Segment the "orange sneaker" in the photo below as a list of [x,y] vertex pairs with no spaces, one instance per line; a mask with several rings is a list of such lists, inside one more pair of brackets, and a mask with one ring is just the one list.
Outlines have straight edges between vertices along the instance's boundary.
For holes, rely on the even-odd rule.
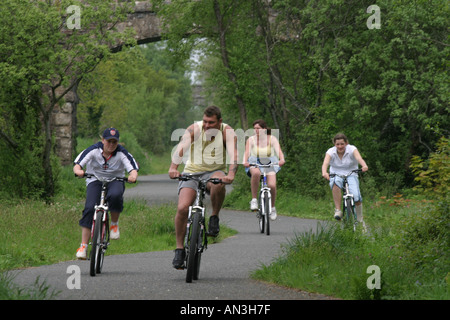
[[120,238],[120,234],[118,225],[111,225],[110,228],[110,239],[115,240],[119,239]]
[[87,244],[81,244],[81,245],[77,250],[77,251],[76,255],[77,259],[82,260],[86,260],[87,256]]

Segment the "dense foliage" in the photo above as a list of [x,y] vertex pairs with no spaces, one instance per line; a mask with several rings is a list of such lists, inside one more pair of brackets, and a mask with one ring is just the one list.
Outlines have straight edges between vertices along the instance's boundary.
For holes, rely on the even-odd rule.
[[82,81],[78,90],[81,101],[78,108],[78,134],[83,137],[98,137],[100,132],[107,127],[115,127],[124,133],[130,134],[135,136],[139,145],[151,154],[160,154],[166,151],[172,145],[171,138],[172,132],[179,128],[186,128],[196,117],[196,110],[191,98],[191,88],[189,79],[185,75],[185,70],[180,68],[173,69],[168,63],[168,58],[163,46],[159,44],[149,44],[118,53],[102,62],[99,66]]
[[78,15],[69,9],[74,1],[62,0],[1,0],[0,5],[0,144],[1,151],[0,162],[1,172],[0,195],[25,197],[38,196],[49,200],[55,193],[57,177],[53,152],[54,143],[53,138],[52,114],[64,101],[65,94],[77,86],[83,77],[95,68],[99,61],[110,54],[110,46],[119,43],[132,43],[129,33],[118,34],[114,30],[115,25],[126,17],[127,5],[112,6],[108,2],[100,0],[92,0],[87,3],[77,1],[76,6],[83,15]]
[[371,169],[365,178],[367,185],[388,194],[415,182],[409,166],[413,155],[426,159],[441,136],[448,136],[449,121],[448,112],[448,6],[445,0],[378,0],[380,28],[368,28],[376,11],[366,11],[373,4],[371,0],[324,0],[319,1],[289,0],[265,1],[258,0],[242,1],[235,0],[171,1],[153,0],[154,6],[164,23],[168,55],[160,50],[161,45],[130,49],[110,57],[109,45],[118,39],[113,27],[127,12],[100,0],[89,1],[90,6],[82,5],[83,19],[81,32],[66,29],[68,1],[21,1],[3,0],[0,5],[0,136],[2,179],[0,194],[35,195],[49,197],[54,193],[55,169],[51,155],[53,146],[50,116],[57,104],[63,103],[61,90],[79,86],[80,100],[78,133],[84,137],[95,136],[106,126],[115,126],[132,134],[140,145],[149,152],[160,153],[174,145],[170,136],[175,129],[187,127],[198,115],[190,100],[190,85],[183,75],[185,68],[172,68],[166,61],[183,62],[200,51],[202,84],[211,94],[211,99],[224,110],[225,121],[237,128],[247,129],[256,118],[265,118],[273,128],[278,128],[287,163],[279,176],[280,187],[308,195],[324,195],[320,167],[324,153],[331,144],[331,136],[343,131],[359,149]]
[[[357,146],[371,169],[367,179],[371,185],[390,193],[413,182],[409,166],[412,155],[427,157],[439,138],[449,134],[448,99],[449,85],[447,68],[449,51],[447,18],[449,14],[449,7],[444,0],[421,1],[377,1],[381,22],[379,29],[368,27],[368,20],[372,21],[374,12],[367,11],[374,1],[353,0],[293,1],[289,0],[265,1],[208,0],[204,1],[171,1],[170,6],[160,1],[160,13],[165,19],[170,49],[180,57],[185,57],[195,49],[202,49],[207,60],[205,64],[206,82],[215,94],[219,105],[226,110],[226,120],[237,127],[247,128],[257,118],[262,117],[281,131],[281,141],[287,154],[286,168],[280,176],[281,183],[288,188],[312,195],[323,194],[320,167],[324,153],[331,144],[331,137],[338,132],[345,132],[351,143]],[[181,41],[188,34],[188,39]]]

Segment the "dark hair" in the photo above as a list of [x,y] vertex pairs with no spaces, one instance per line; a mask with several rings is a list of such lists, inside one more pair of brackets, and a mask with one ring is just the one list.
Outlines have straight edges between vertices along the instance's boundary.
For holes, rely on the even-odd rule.
[[344,140],[346,144],[347,142],[348,144],[348,139],[345,134],[341,133],[339,133],[335,135],[333,139],[333,143],[337,142],[335,141],[338,140]]
[[262,128],[267,130],[267,135],[270,135],[271,133],[271,128],[269,128],[264,120],[260,119],[256,120],[255,120],[252,125],[253,127],[257,124]]
[[217,117],[217,121],[218,120],[222,119],[221,112],[220,108],[219,108],[216,106],[210,106],[205,109],[204,114],[205,115],[209,117],[211,117],[215,115]]

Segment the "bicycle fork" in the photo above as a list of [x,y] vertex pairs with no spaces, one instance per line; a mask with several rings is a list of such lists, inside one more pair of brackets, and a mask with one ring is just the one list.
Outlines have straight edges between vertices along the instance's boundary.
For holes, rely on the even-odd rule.
[[[103,204],[95,205],[95,209],[93,217],[93,221],[91,231],[91,241],[90,245],[92,245],[92,240],[94,236],[95,225],[96,223],[97,215],[100,214],[102,215],[102,227],[101,231],[100,236],[101,239],[105,239],[105,241],[101,243],[97,243],[100,247],[100,248],[103,252],[106,251],[107,247],[109,244],[109,236],[107,240],[106,238],[106,234],[108,231],[107,229],[109,228],[107,216],[108,206]],[[103,203],[103,201],[100,202]]]
[[[270,188],[266,187],[263,187],[260,193],[260,209],[261,207],[260,213],[262,216],[269,215],[270,215],[271,207],[271,192]],[[269,204],[268,208],[269,212],[265,212],[266,207],[265,206],[264,199],[266,199],[267,198],[269,202]]]

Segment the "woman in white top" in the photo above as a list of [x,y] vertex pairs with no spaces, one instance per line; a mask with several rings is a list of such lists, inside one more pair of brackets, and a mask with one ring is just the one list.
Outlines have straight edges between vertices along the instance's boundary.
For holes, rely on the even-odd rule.
[[[349,144],[346,135],[339,133],[333,139],[334,147],[327,150],[322,167],[322,176],[326,179],[330,181],[330,188],[331,188],[335,206],[334,218],[339,221],[342,217],[341,204],[342,197],[341,192],[343,185],[343,179],[338,176],[337,175],[347,175],[350,171],[358,169],[358,164],[361,165],[363,173],[367,171],[368,167],[366,163],[355,146]],[[349,185],[350,191],[354,196],[357,219],[359,222],[363,222],[362,205],[362,199],[359,187],[358,174],[353,174],[347,178]],[[330,174],[326,171],[330,165],[330,173],[338,174],[330,179]]]
[[244,157],[244,165],[247,174],[251,179],[251,187],[252,199],[250,203],[250,210],[258,210],[257,196],[261,173],[260,169],[256,167],[250,167],[250,163],[257,163],[261,164],[260,159],[263,158],[269,158],[272,164],[273,163],[279,162],[271,171],[267,173],[267,182],[268,186],[271,190],[272,208],[270,216],[271,220],[275,220],[277,215],[275,206],[276,194],[276,178],[275,174],[282,168],[280,168],[285,162],[284,155],[281,149],[278,139],[271,134],[271,129],[267,127],[267,125],[264,120],[257,120],[253,122],[253,127],[256,133],[247,140]]

